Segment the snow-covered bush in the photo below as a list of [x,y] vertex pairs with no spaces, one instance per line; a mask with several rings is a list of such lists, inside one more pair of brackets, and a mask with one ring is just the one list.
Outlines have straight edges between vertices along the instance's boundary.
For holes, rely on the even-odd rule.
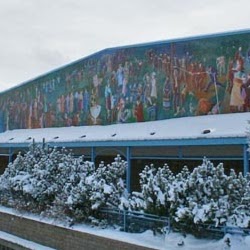
[[[223,165],[221,164],[216,167],[209,161],[205,158],[202,165],[195,168],[190,175],[185,184],[183,193],[185,193],[183,200],[177,208],[175,220],[179,222],[189,222],[198,223],[213,222],[215,218],[221,219],[218,217],[225,218],[227,212],[224,207],[225,201],[221,198],[226,195],[227,181],[227,177],[224,173]],[[213,209],[215,205],[216,209]]]
[[72,217],[74,221],[84,220],[89,219],[93,220],[93,218],[97,219],[100,217],[99,213],[102,208],[118,208],[121,202],[122,197],[126,194],[124,179],[125,172],[127,164],[119,155],[115,158],[113,163],[105,165],[103,161],[96,170],[94,164],[90,162],[85,162],[82,166],[76,165],[72,167],[67,181],[61,193],[56,199],[54,204],[58,207],[55,211],[59,211],[60,208],[63,208],[63,212]]
[[55,214],[54,217],[59,213],[65,214],[73,219],[73,221],[78,221],[86,219],[90,214],[91,207],[90,196],[92,187],[92,183],[95,170],[95,167],[93,163],[88,161],[83,161],[82,157],[74,158],[74,162],[69,166],[65,166],[68,170],[66,176],[64,176],[64,184],[61,189],[61,192],[56,196],[54,201],[53,206],[49,212],[53,212]]
[[127,162],[125,161],[118,155],[115,159],[113,163],[105,165],[104,161],[100,163],[93,176],[91,193],[90,195],[91,209],[96,210],[100,209],[104,207],[116,208],[120,207],[122,200],[127,197],[127,193],[125,187],[124,179],[127,166]]
[[169,213],[171,217],[175,217],[175,214],[178,208],[181,207],[185,206],[187,203],[187,184],[190,177],[190,173],[187,167],[185,166],[184,166],[181,172],[176,174],[168,189],[169,200],[170,204],[170,208]]
[[40,213],[47,216],[60,217],[70,217],[73,221],[77,221],[87,219],[91,216],[98,214],[98,211],[104,207],[118,207],[126,195],[124,180],[127,163],[118,155],[113,163],[106,165],[102,162],[96,170],[94,163],[88,161],[84,161],[83,156],[76,157],[69,151],[65,149],[49,148],[44,145],[32,144],[28,152],[24,155],[19,154],[13,163],[9,164],[4,173],[0,178],[0,184],[1,204],[17,208]]
[[211,162],[204,158],[202,165],[195,168],[190,175],[185,184],[183,193],[185,193],[184,199],[182,201],[176,208],[174,218],[179,228],[190,231],[190,232],[199,233],[199,227],[208,224],[212,224],[216,226],[221,225],[229,225],[240,226],[238,227],[249,225],[250,217],[250,207],[247,201],[250,200],[250,192],[247,192],[249,184],[249,178],[242,175],[242,173],[236,174],[232,168],[228,176],[224,171],[223,164],[220,164],[215,167]]
[[147,165],[140,174],[140,182],[141,192],[133,192],[130,201],[130,206],[132,210],[142,211],[153,214],[157,215],[164,216],[168,215],[170,206],[169,199],[169,191],[170,185],[173,181],[174,177],[172,172],[169,168],[167,164],[164,164],[164,166],[156,169],[152,163],[150,166]]
[[13,199],[17,208],[26,208],[30,210],[44,211],[45,210],[52,206],[56,198],[60,195],[66,184],[70,181],[72,169],[83,168],[83,160],[81,157],[75,158],[72,154],[65,149],[48,148],[43,145],[32,144],[29,151],[24,155],[19,154],[14,162],[9,164],[1,178],[1,186],[10,191]]
[[238,176],[232,168],[229,175],[225,174],[223,164],[215,166],[208,159],[204,158],[203,163],[197,167],[190,173],[187,167],[184,167],[181,172],[174,175],[166,164],[163,168],[157,168],[153,165],[146,166],[140,175],[140,184],[141,188],[140,192],[133,192],[130,201],[130,209],[147,213],[152,213],[158,215],[169,215],[172,220],[172,225],[184,230],[196,230],[201,225],[211,223],[214,225],[224,225],[229,223],[240,226],[239,222],[243,220],[246,222],[246,218],[250,218],[250,197],[249,178],[245,177],[240,172]]
[[[245,188],[243,196],[241,191],[241,193],[240,193],[241,197],[238,197],[237,201],[240,201],[234,205],[236,206],[236,207],[232,213],[232,214],[229,219],[228,224],[231,225],[246,228],[246,227],[249,228],[250,226],[250,180],[249,182],[250,178],[249,172],[245,178],[241,178],[244,180],[243,182],[245,185],[244,186]],[[245,181],[248,182],[245,184]]]
[[175,220],[179,222],[193,222],[194,224],[203,223],[214,223],[217,225],[222,225],[226,223],[235,209],[240,203],[245,191],[247,180],[241,174],[237,175],[234,170],[231,170],[230,175],[226,175],[222,163],[215,167],[211,162],[204,158],[202,165],[195,168],[187,180],[184,193],[185,193],[184,200],[177,208]]

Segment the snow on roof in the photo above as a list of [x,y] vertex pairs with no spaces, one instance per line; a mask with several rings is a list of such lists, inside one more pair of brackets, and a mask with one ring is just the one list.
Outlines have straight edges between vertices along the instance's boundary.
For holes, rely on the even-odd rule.
[[146,122],[138,123],[118,124],[102,126],[103,125],[89,126],[67,127],[50,128],[28,129],[23,129],[11,130],[0,133],[0,143],[30,143],[33,139],[37,142],[42,142],[44,137],[46,142],[84,142],[117,141],[131,141],[154,140],[188,139],[211,138],[246,137],[246,133],[250,116],[250,112],[241,113],[188,117],[170,119],[158,121]]

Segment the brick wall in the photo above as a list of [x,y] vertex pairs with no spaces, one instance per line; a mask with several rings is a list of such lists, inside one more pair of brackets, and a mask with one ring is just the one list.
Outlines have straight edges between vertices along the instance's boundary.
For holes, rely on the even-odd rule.
[[148,250],[153,249],[118,241],[82,232],[80,232],[57,226],[29,219],[6,213],[0,212],[0,230],[17,236],[27,240],[33,241],[40,244],[57,249],[64,250],[100,250],[98,249],[107,250]]

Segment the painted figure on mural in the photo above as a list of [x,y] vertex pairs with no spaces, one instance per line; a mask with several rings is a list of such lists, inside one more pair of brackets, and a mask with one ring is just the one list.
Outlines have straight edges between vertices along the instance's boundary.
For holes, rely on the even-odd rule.
[[242,111],[249,112],[250,110],[250,73],[249,73],[246,78],[244,82],[242,87],[244,90],[245,95],[244,102],[244,110]]
[[110,76],[110,81],[109,79],[111,88],[115,94],[117,91],[117,85],[116,72],[114,71],[113,70]]
[[120,123],[124,123],[128,122],[128,121],[131,116],[131,111],[128,106],[127,104],[120,106],[118,110],[117,118],[117,122]]
[[126,77],[124,77],[122,87],[122,94],[124,97],[127,96],[128,88],[127,84],[128,86],[128,78]]
[[72,113],[74,112],[74,96],[73,92],[70,92],[69,99],[70,100],[69,105],[69,112]]
[[83,92],[81,89],[78,93],[78,112],[81,112],[83,109]]
[[42,95],[39,93],[37,100],[37,105],[38,119],[39,127],[42,128],[44,127],[44,114],[43,110],[44,104],[43,105]]
[[148,72],[144,75],[143,79],[144,85],[144,103],[150,103],[148,104],[152,105],[151,94],[151,78]]
[[68,127],[72,126],[72,120],[70,116],[66,113],[65,112],[64,117],[65,126]]
[[243,111],[243,107],[245,103],[245,97],[243,92],[244,88],[242,88],[243,84],[244,81],[246,77],[244,71],[244,61],[242,57],[238,54],[236,54],[236,67],[233,69],[235,73],[234,74],[233,85],[230,98],[230,107],[232,112]]
[[157,99],[157,87],[156,74],[157,73],[153,72],[151,74],[151,91],[150,95],[151,99]]
[[65,113],[69,113],[70,111],[70,93],[67,93],[65,100]]
[[31,125],[32,121],[32,115],[33,117],[32,110],[33,110],[32,107],[32,101],[29,102],[28,110],[29,114],[28,112],[28,127],[26,128],[31,129],[32,127],[32,123]]
[[171,101],[172,91],[171,84],[170,80],[168,76],[166,76],[165,82],[163,88],[163,108],[168,111],[169,110],[171,109]]
[[162,57],[162,72],[165,74],[167,74],[167,55],[165,52]]
[[180,99],[180,93],[181,95],[180,91],[182,90],[180,90],[179,73],[178,67],[176,64],[173,68],[173,105],[175,114],[178,115],[180,110],[180,104],[181,106]]
[[232,60],[231,59],[228,65],[227,82],[227,90],[230,94],[231,93],[233,85],[234,73],[234,61]]
[[73,112],[76,113],[78,109],[78,91],[75,91],[74,94],[74,102],[73,100],[74,105]]
[[223,86],[218,80],[218,74],[216,68],[210,65],[208,68],[208,69],[207,73],[209,77],[209,81],[208,81],[207,85],[204,90],[206,93],[212,86],[216,88],[217,88],[217,86],[223,87]]
[[139,77],[142,73],[143,68],[144,64],[144,61],[142,60],[136,60],[136,68],[135,72],[136,76],[136,79],[137,81]]
[[225,56],[220,56],[216,58],[216,65],[218,73],[219,76],[223,76],[221,75],[225,74],[226,68]]
[[21,120],[21,125],[20,123],[21,127],[19,128],[26,129],[28,126],[27,122],[28,120],[28,109],[27,111],[28,106],[26,102],[24,100],[21,104],[21,116],[20,114],[21,118],[20,116]]
[[91,122],[93,125],[100,124],[100,121],[99,116],[101,112],[101,105],[99,105],[97,100],[98,98],[95,92],[95,89],[93,89],[91,90],[90,103],[90,118]]
[[57,99],[56,104],[57,109],[56,110],[57,114],[61,113],[61,100],[60,95]]
[[40,124],[38,114],[38,102],[37,98],[34,98],[32,105],[32,114],[31,127],[34,128],[39,128],[40,126]]
[[5,126],[7,131],[10,129],[9,122],[10,121],[9,116],[9,111],[10,110],[6,109],[6,125]]
[[71,76],[68,72],[66,75],[66,90],[70,90],[71,88]]
[[196,89],[199,91],[203,90],[205,87],[207,75],[206,70],[203,64],[202,63],[201,61],[198,65],[197,69],[196,82]]
[[104,94],[105,98],[105,105],[107,114],[107,118],[106,116],[108,122],[110,123],[111,115],[111,105],[112,95],[112,91],[110,86],[110,82],[108,81],[107,85],[106,83]]
[[61,105],[60,112],[63,113],[65,112],[65,96],[63,95],[61,95],[61,99],[60,104]]
[[128,61],[126,61],[123,68],[123,72],[124,78],[128,79],[126,80],[128,81],[129,80],[130,72],[130,65]]
[[188,89],[193,91],[194,89],[195,91],[195,78],[196,70],[195,65],[192,61],[191,63],[187,65],[187,69],[188,73],[186,78],[187,80],[187,85]]
[[112,60],[110,55],[109,55],[106,62],[106,70],[109,75],[112,71],[113,70],[112,65]]
[[83,109],[84,113],[86,113],[87,115],[90,105],[90,96],[88,91],[86,87],[84,90],[83,99]]
[[73,116],[72,121],[72,126],[79,126],[80,124],[80,115],[77,111]]
[[48,103],[46,95],[43,94],[42,96],[43,110],[44,113],[48,112]]
[[143,122],[144,120],[143,105],[139,97],[138,96],[134,110],[134,114],[136,118],[136,121],[139,122]]
[[147,120],[152,121],[157,120],[157,105],[156,100],[153,100],[152,104],[149,104],[149,102],[146,106],[147,118]]
[[90,114],[91,120],[93,125],[99,124],[98,120],[99,120],[98,118],[100,114],[101,110],[101,106],[96,103],[94,105],[93,103],[91,107],[90,108]]
[[100,87],[102,82],[102,78],[99,78],[97,74],[96,73],[93,77],[93,88],[94,86],[96,96],[99,97],[100,91]]
[[121,89],[123,85],[124,75],[122,64],[119,64],[118,68],[116,72],[117,84],[118,82],[118,88]]
[[180,81],[186,82],[187,66],[186,59],[187,58],[183,57],[179,59],[180,72],[179,75]]

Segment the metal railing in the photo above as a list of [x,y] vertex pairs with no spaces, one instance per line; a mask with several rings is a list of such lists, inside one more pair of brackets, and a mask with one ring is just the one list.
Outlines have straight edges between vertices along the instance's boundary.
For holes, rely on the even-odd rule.
[[235,234],[244,235],[242,236],[250,235],[250,229],[248,228],[244,228],[229,226],[216,226],[207,224],[207,225],[205,223],[205,226],[207,226],[207,230],[213,232],[220,232],[224,234],[224,235],[228,233],[231,234]]
[[[176,227],[176,222],[175,225],[171,224],[171,220],[170,217],[164,216],[160,216],[134,211],[122,210],[110,208],[105,208],[101,210],[102,218],[107,220],[109,225],[116,225],[120,226],[120,230],[127,232],[143,232],[150,229],[154,232],[170,233],[172,231],[179,231],[185,234],[185,227],[190,229],[190,225],[183,223],[179,223],[179,227]],[[195,224],[195,229],[200,232],[200,236],[212,237],[219,238],[223,237],[226,233],[232,234],[236,234],[244,236],[250,236],[250,228],[244,228],[229,226],[216,226],[212,224]]]
[[142,232],[149,229],[152,229],[153,231],[158,230],[163,230],[167,232],[169,232],[170,228],[171,228],[170,223],[170,218],[168,217],[154,215],[135,211],[122,210],[106,208],[101,210],[101,212],[106,220],[107,220],[109,224],[113,225],[114,224],[119,225],[123,231],[128,232]]

